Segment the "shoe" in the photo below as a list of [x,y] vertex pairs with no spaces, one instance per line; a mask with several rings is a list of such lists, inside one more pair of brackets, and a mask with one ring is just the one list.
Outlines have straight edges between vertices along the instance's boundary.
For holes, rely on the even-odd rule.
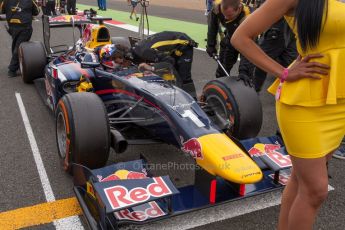
[[136,20],[137,22],[139,19],[139,17],[137,17]]
[[128,17],[132,20],[133,19],[132,16],[130,16]]
[[17,76],[17,75],[16,71],[13,71],[9,70],[8,72],[8,76],[9,78],[13,78]]
[[345,143],[342,143],[338,149],[334,152],[333,157],[339,159],[345,160]]

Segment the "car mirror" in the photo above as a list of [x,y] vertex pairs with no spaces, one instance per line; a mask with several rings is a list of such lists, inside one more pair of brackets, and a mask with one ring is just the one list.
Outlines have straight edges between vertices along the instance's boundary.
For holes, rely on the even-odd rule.
[[98,62],[81,62],[81,68],[96,68],[100,66],[100,63]]

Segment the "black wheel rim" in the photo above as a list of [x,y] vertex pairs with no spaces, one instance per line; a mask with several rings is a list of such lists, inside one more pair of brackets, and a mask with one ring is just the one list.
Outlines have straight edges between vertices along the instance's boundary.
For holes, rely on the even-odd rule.
[[58,151],[60,158],[65,159],[67,154],[67,138],[66,125],[64,116],[62,112],[61,111],[58,115],[57,120],[57,125],[56,130],[58,147]]
[[209,114],[210,119],[221,129],[224,130],[228,130],[232,128],[233,124],[230,120],[230,114],[228,114],[228,110],[226,109],[226,105],[225,105],[220,97],[216,95],[209,95],[206,100],[207,108],[208,111],[210,111]]

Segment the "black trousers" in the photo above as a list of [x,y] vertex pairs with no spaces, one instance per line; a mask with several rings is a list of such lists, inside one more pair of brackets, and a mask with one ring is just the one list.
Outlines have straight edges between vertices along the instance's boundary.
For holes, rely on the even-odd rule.
[[[231,45],[229,36],[225,36],[220,43],[220,46],[219,59],[222,64],[227,72],[230,74],[230,72],[234,65],[237,61],[240,56],[239,70],[239,74],[241,75],[252,76],[253,74],[254,69],[254,65],[248,61],[248,59],[243,56]],[[218,67],[216,73],[217,78],[221,77],[225,77],[226,75],[223,69],[219,66]]]
[[[284,20],[280,20],[280,21],[273,25],[264,35],[260,40],[259,43],[260,46],[267,55],[281,64],[282,66],[287,67],[297,58],[298,54],[296,47],[296,41],[294,36],[287,26],[286,22]],[[253,80],[255,88],[257,92],[261,91],[263,85],[265,81],[267,73],[257,67],[254,72],[254,76]]]
[[191,74],[193,58],[193,48],[191,47],[187,47],[181,51],[183,54],[181,56],[175,57],[175,68],[180,78],[182,83],[188,83],[192,82],[192,74]]
[[192,76],[191,69],[192,71],[193,53],[193,47],[189,46],[181,50],[183,54],[181,56],[175,57],[175,68],[178,74],[177,78],[178,84],[183,89],[187,92],[193,97],[196,98],[196,92],[193,80],[192,81]]
[[[226,36],[221,40],[220,44],[219,59],[222,64],[229,74],[233,66],[237,61],[239,56],[239,52],[232,46],[230,42],[230,38],[227,36]],[[226,75],[223,70],[219,65],[216,71],[216,76],[217,78],[226,76]]]
[[67,10],[69,15],[75,15],[76,13],[76,0],[67,0]]
[[46,4],[45,11],[43,13],[46,15],[54,15],[55,17],[56,13],[56,8],[55,10],[56,5],[55,1],[48,1]]
[[18,58],[19,47],[22,42],[26,42],[30,40],[32,35],[32,33],[33,31],[31,26],[27,27],[11,26],[9,28],[9,32],[12,38],[12,56],[10,64],[8,68],[10,71],[15,72],[19,69],[19,56]]

